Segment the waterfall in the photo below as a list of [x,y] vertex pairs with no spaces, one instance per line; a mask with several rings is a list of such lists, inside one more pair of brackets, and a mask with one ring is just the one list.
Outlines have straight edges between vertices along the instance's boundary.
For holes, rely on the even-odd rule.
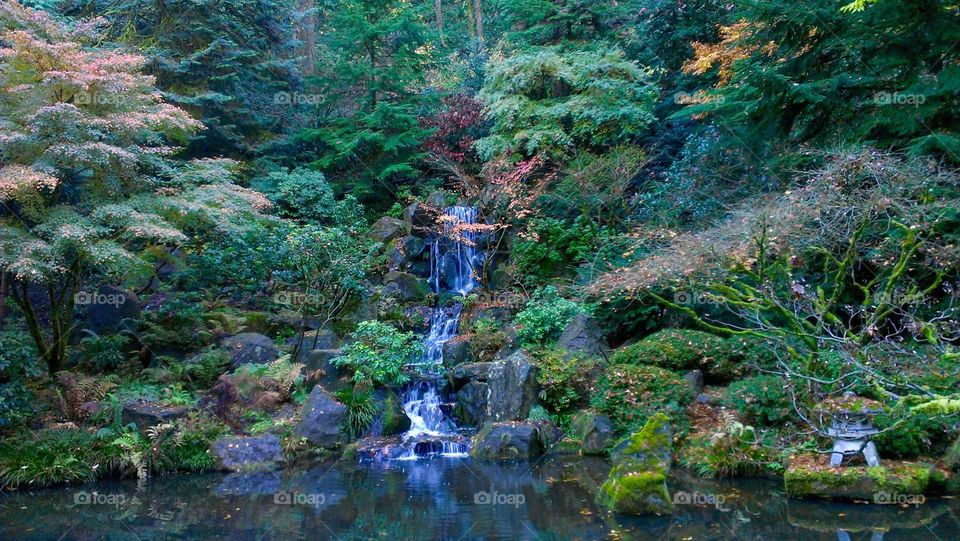
[[[402,438],[408,450],[400,459],[414,459],[428,455],[465,456],[468,448],[452,419],[444,412],[438,382],[438,376],[443,365],[443,345],[457,334],[462,305],[458,303],[448,307],[438,307],[431,318],[429,331],[425,339],[425,352],[423,358],[408,366],[416,371],[421,377],[406,387],[402,398],[405,412],[411,421],[411,427]],[[477,209],[469,207],[455,206],[446,209],[442,235],[432,241],[430,253],[430,284],[435,293],[455,292],[465,296],[479,285],[476,271],[482,263],[482,254],[477,250],[478,231],[461,227],[465,224],[476,224]]]

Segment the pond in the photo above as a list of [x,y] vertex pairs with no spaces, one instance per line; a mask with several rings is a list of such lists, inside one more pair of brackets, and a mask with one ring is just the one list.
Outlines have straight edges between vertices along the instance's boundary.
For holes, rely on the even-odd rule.
[[849,504],[788,500],[779,481],[766,480],[703,481],[680,474],[671,480],[671,489],[680,503],[672,516],[635,518],[609,515],[593,505],[593,494],[606,475],[608,464],[600,459],[554,456],[534,462],[503,463],[444,458],[360,465],[343,461],[315,465],[308,469],[264,473],[161,476],[139,486],[135,481],[100,482],[94,485],[4,493],[0,502],[0,539],[31,540],[150,540],[154,539],[211,540],[331,539],[340,541],[375,539],[412,540],[587,540],[591,539],[636,540],[847,540],[957,539],[960,528],[960,501],[934,498],[918,506]]

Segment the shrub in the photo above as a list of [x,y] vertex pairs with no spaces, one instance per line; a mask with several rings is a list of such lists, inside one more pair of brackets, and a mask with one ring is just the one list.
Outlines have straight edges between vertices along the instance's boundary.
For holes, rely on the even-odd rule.
[[547,286],[536,291],[524,309],[517,314],[513,322],[517,329],[517,336],[522,343],[543,346],[558,339],[566,325],[578,314],[584,311],[583,307],[576,302],[560,297],[557,289],[552,286]]
[[723,399],[724,405],[741,413],[749,422],[765,425],[775,425],[787,421],[793,412],[791,396],[789,392],[789,382],[777,376],[761,375],[734,382],[726,390]]
[[576,356],[567,356],[567,352],[556,348],[551,348],[536,351],[531,354],[532,362],[537,368],[537,379],[541,389],[539,399],[552,411],[559,414],[565,413],[584,405],[588,401],[591,378],[591,373],[596,365],[596,361]]
[[419,337],[412,332],[402,332],[388,324],[377,321],[364,321],[359,324],[356,330],[351,336],[351,341],[342,348],[342,355],[333,359],[333,363],[338,367],[344,367],[353,371],[354,382],[371,382],[384,385],[396,385],[404,383],[409,377],[401,371],[403,367],[423,354],[423,346]]
[[93,481],[96,477],[93,465],[97,463],[94,451],[95,440],[93,435],[86,432],[75,430],[47,430],[22,438],[10,438],[0,448],[0,486],[17,487],[27,485],[34,487],[41,487],[64,483]]
[[646,364],[677,371],[699,369],[710,379],[716,381],[729,381],[743,374],[744,368],[733,361],[730,348],[725,340],[706,332],[684,329],[666,329],[653,334],[634,344],[618,349],[611,358],[611,364]]
[[291,171],[272,172],[257,185],[264,190],[275,205],[278,215],[308,222],[343,225],[351,225],[361,220],[362,208],[351,196],[339,202],[334,198],[334,190],[321,172],[302,169],[296,169]]
[[36,362],[37,357],[35,348],[29,336],[24,333],[12,331],[0,332],[0,383],[0,427],[5,427],[25,419],[31,410],[32,394],[26,385],[28,379],[42,374],[42,370]]
[[618,432],[627,433],[639,430],[654,413],[662,411],[676,421],[684,419],[682,407],[692,399],[692,394],[685,380],[676,373],[656,366],[640,365],[621,365],[611,365],[599,379],[591,399],[591,406],[609,416]]
[[922,456],[929,457],[943,456],[957,435],[956,420],[942,415],[921,413],[909,413],[900,406],[892,411],[878,415],[875,420],[875,426],[883,431],[874,437],[880,455],[884,457],[910,459]]
[[731,360],[742,370],[755,369],[775,369],[778,365],[778,345],[771,340],[751,335],[734,335],[726,340]]
[[470,345],[471,353],[478,362],[484,362],[491,361],[495,355],[502,347],[506,341],[506,337],[498,323],[490,318],[479,318],[472,326],[471,330]]
[[336,398],[348,409],[342,423],[342,429],[352,437],[356,438],[366,430],[374,422],[379,409],[371,388],[365,384],[360,384],[338,390],[335,394]]

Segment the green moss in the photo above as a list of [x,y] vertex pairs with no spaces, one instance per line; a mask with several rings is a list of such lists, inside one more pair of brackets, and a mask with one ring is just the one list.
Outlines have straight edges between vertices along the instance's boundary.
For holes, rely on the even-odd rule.
[[930,481],[930,470],[928,466],[918,463],[891,462],[877,467],[863,467],[849,466],[834,468],[812,465],[810,461],[806,460],[791,464],[784,476],[785,489],[790,495],[798,497],[817,497],[829,499],[862,499],[871,500],[877,494],[881,492],[904,494],[921,494],[927,491]]
[[777,376],[763,375],[748,378],[732,383],[725,391],[723,398],[724,405],[742,414],[749,422],[759,425],[781,425],[790,418],[793,412],[790,382]]
[[[641,428],[657,412],[666,412],[672,419],[685,420],[683,409],[693,398],[690,388],[682,377],[668,370],[652,366],[638,365],[615,365],[608,368],[600,377],[594,389],[590,404],[597,410],[608,415],[619,434],[630,433]],[[678,431],[682,432],[684,427],[680,426]]]
[[666,329],[653,334],[634,344],[618,349],[611,358],[611,364],[645,364],[676,371],[699,369],[712,381],[727,381],[740,377],[747,368],[734,360],[733,351],[726,340],[705,332],[685,329]]
[[617,443],[612,454],[614,465],[596,497],[598,503],[617,513],[630,514],[641,514],[669,512],[672,508],[666,485],[666,478],[672,458],[672,434],[669,417],[662,413],[657,413],[651,417],[642,429]]

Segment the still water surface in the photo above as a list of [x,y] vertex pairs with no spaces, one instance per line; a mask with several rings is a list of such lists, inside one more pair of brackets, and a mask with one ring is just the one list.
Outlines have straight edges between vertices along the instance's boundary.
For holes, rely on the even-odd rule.
[[304,470],[252,474],[167,476],[156,478],[141,487],[134,481],[101,482],[93,485],[0,493],[0,539],[7,540],[279,540],[552,540],[870,540],[960,540],[960,500],[932,499],[917,507],[796,501],[785,498],[780,482],[763,480],[703,481],[680,475],[671,481],[671,491],[686,493],[691,504],[679,505],[672,516],[639,518],[619,517],[605,513],[593,504],[593,496],[610,466],[602,460],[571,457],[549,457],[536,462],[504,463],[479,462],[468,459],[434,459],[365,466],[346,462],[319,464]]

